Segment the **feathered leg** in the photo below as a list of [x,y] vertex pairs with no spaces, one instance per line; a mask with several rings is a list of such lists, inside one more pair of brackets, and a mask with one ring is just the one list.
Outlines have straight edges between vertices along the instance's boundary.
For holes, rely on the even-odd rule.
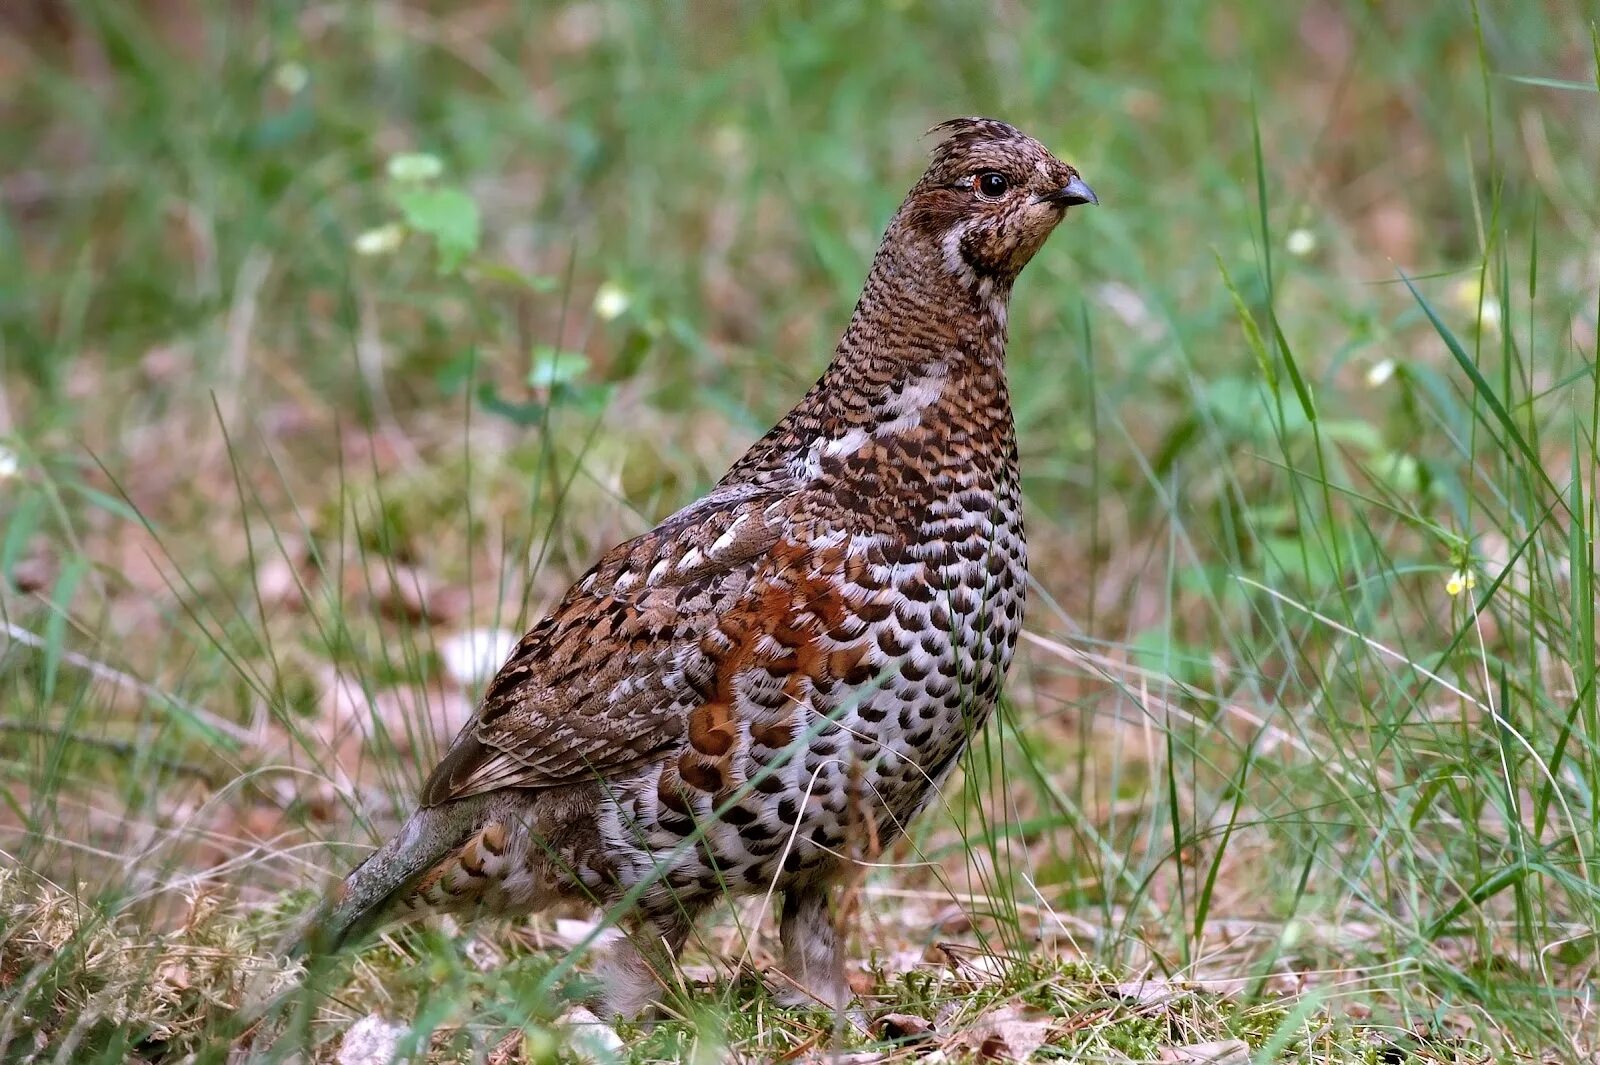
[[790,983],[777,992],[779,1004],[789,1006],[825,1006],[836,1010],[844,1007],[851,999],[851,992],[844,974],[837,929],[831,909],[828,882],[797,885],[786,892],[780,923],[780,938],[783,951],[782,970]]
[[680,907],[669,913],[644,917],[610,948],[597,967],[597,974],[604,983],[598,1010],[609,1019],[638,1019],[648,1016],[672,985],[670,980],[675,962],[692,928],[698,910]]

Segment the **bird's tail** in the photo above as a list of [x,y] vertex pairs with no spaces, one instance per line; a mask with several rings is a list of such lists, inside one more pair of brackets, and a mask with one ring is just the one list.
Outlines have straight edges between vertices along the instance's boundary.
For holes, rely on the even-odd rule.
[[484,877],[485,867],[506,855],[506,825],[486,821],[487,796],[478,796],[417,810],[396,834],[337,885],[301,935],[293,953],[301,956],[327,954],[366,937],[380,927],[421,914],[461,908],[472,903],[473,883]]

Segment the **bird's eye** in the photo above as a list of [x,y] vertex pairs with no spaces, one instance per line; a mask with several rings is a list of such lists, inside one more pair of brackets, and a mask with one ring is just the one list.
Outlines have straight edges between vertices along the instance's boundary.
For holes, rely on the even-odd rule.
[[974,180],[974,186],[980,195],[989,198],[998,198],[1004,195],[1009,187],[1009,183],[1005,176],[996,172],[985,172],[976,176]]

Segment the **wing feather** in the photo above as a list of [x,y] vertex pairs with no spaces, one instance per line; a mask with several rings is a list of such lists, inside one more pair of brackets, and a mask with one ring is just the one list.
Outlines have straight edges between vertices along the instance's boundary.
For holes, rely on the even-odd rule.
[[735,485],[720,489],[668,518],[653,530],[608,552],[521,641],[489,687],[473,719],[463,728],[422,789],[422,804],[429,806],[504,788],[550,788],[625,773],[647,763],[682,739],[687,709],[696,702],[693,673],[683,665],[723,612],[736,603],[763,566],[785,527],[795,497],[782,486]]

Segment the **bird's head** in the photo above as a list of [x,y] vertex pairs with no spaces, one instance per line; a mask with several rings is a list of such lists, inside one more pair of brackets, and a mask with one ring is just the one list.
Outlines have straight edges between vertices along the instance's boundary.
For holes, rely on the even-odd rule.
[[1072,206],[1099,203],[1095,195],[1073,167],[1059,160],[1038,141],[1002,121],[980,118],[960,118],[944,122],[929,132],[943,135],[926,170],[901,207],[899,221],[912,236],[932,243],[951,272],[981,288],[1010,284]]

